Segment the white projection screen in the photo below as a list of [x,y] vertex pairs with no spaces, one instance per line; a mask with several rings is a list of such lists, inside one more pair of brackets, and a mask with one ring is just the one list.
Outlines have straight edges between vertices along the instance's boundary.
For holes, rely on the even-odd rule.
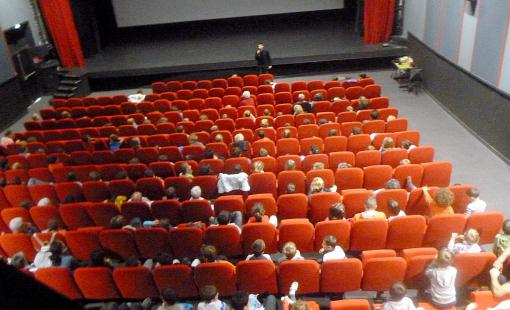
[[322,10],[341,9],[344,7],[344,0],[112,0],[114,10],[118,27],[128,27],[205,20],[240,17],[301,12]]

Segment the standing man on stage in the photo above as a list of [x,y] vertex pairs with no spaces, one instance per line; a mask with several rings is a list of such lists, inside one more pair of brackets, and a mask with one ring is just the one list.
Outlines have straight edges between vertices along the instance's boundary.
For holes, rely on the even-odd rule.
[[271,57],[269,51],[265,50],[264,49],[264,45],[260,42],[257,46],[257,48],[255,56],[255,60],[257,61],[257,65],[259,72],[259,74],[263,73],[267,73],[272,67]]

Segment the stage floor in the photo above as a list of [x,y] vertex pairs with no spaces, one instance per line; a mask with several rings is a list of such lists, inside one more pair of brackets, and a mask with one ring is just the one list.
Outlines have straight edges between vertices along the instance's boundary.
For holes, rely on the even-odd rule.
[[132,76],[169,74],[183,72],[245,68],[254,66],[254,54],[257,42],[264,42],[272,57],[275,66],[284,65],[373,58],[394,57],[405,54],[406,47],[393,44],[386,48],[381,45],[365,45],[361,36],[354,31],[354,21],[343,10],[323,12],[215,21],[121,30],[117,40],[109,45],[99,54],[86,60],[89,78],[110,78]]

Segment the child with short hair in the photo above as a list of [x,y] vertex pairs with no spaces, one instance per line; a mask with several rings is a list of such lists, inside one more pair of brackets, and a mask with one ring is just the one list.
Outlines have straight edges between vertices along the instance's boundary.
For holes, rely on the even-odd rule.
[[301,256],[299,249],[298,251],[296,244],[294,242],[288,241],[290,242],[285,243],[282,249],[282,253],[284,256],[279,259],[278,263],[289,260],[301,260],[305,259]]
[[421,307],[417,308],[409,297],[406,296],[407,292],[407,289],[402,282],[397,282],[392,285],[389,291],[390,296],[390,300],[383,304],[382,310],[415,310],[422,309]]
[[265,215],[265,209],[263,204],[259,202],[256,202],[253,206],[251,213],[251,217],[248,219],[248,223],[269,223],[277,227],[278,223],[277,217],[273,215],[269,217],[269,216]]
[[481,248],[478,244],[480,238],[479,234],[477,230],[472,228],[467,230],[464,234],[459,236],[457,233],[452,233],[452,235],[448,245],[448,249],[455,255],[461,253],[477,253],[481,252]]
[[467,206],[465,213],[465,215],[470,215],[475,213],[484,212],[486,208],[486,202],[482,200],[479,198],[479,194],[480,194],[478,189],[474,187],[472,187],[466,191],[466,195],[467,195],[469,200],[469,204]]
[[506,249],[510,247],[510,219],[508,219],[503,222],[502,229],[503,233],[496,235],[495,241],[493,247],[493,252],[498,256],[502,255],[502,254]]
[[251,247],[252,253],[253,254],[249,254],[246,258],[246,260],[271,260],[271,257],[267,254],[264,253],[265,249],[265,244],[264,240],[260,239],[258,239],[253,242]]
[[397,201],[393,199],[389,199],[387,202],[388,211],[392,214],[388,217],[388,221],[390,221],[397,217],[406,216],[406,214],[402,209],[401,211],[400,205]]
[[200,289],[200,296],[202,300],[197,306],[197,310],[228,310],[227,304],[220,300],[219,299],[219,293],[215,285],[206,285]]
[[430,294],[432,304],[440,309],[446,309],[455,306],[456,302],[456,293],[455,282],[457,274],[457,269],[452,266],[453,260],[453,254],[446,249],[441,249],[438,254],[436,260],[432,262],[426,270],[425,275],[429,278],[431,286]]
[[337,246],[337,241],[335,237],[331,235],[326,235],[328,236],[325,236],[322,243],[322,247],[319,253],[323,255],[322,261],[325,262],[329,260],[338,259],[342,259],[346,258],[346,256],[342,248],[338,245]]

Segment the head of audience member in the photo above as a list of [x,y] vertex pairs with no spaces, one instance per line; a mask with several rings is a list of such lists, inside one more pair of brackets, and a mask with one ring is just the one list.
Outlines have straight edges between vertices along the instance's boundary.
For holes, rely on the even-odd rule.
[[245,99],[249,99],[251,95],[249,91],[247,90],[245,90],[242,94],[242,98]]
[[162,290],[161,295],[161,299],[164,307],[170,307],[175,306],[178,302],[179,301],[177,293],[171,288],[166,288]]
[[199,167],[199,175],[212,175],[213,173],[209,164],[206,164]]
[[209,119],[207,115],[205,114],[200,114],[199,116],[199,120],[208,120]]
[[322,118],[318,120],[318,125],[323,125],[328,123],[328,120],[324,118]]
[[118,142],[120,141],[119,137],[115,134],[112,134],[108,137],[110,138],[110,142]]
[[364,206],[367,211],[372,211],[377,209],[377,201],[375,197],[371,196],[365,200]]
[[311,120],[309,118],[305,118],[304,120],[303,118],[303,125],[306,125],[311,124]]
[[88,180],[91,181],[101,181],[101,175],[99,171],[94,170],[90,172],[88,176]]
[[151,169],[146,169],[144,172],[144,177],[146,178],[150,178],[155,177],[155,174],[153,170]]
[[397,282],[392,285],[389,292],[390,296],[390,299],[397,302],[402,300],[405,296],[406,298],[407,290],[407,289],[402,282]]
[[265,214],[265,210],[263,204],[259,202],[258,202],[254,204],[252,210],[252,215],[254,218],[256,223],[257,222],[262,222],[263,218]]
[[393,138],[389,137],[385,137],[382,142],[381,148],[384,149],[390,149],[395,148],[394,142]]
[[438,206],[445,207],[452,206],[455,198],[454,193],[450,190],[448,188],[444,187],[437,190],[435,194],[434,200]]
[[234,138],[234,142],[240,142],[244,141],[244,135],[241,133],[239,133],[235,135]]
[[239,164],[235,164],[232,168],[232,174],[237,174],[242,173],[245,171],[241,168],[243,167]]
[[292,138],[291,134],[291,130],[289,129],[284,129],[283,132],[283,138]]
[[233,146],[230,152],[230,157],[241,157],[242,153],[242,149],[238,146],[234,146],[234,148]]
[[269,126],[269,120],[266,118],[262,119],[261,119],[260,123],[260,127],[263,128],[268,128]]
[[464,232],[464,236],[463,238],[465,243],[469,245],[478,244],[480,240],[480,236],[478,231],[476,229],[470,228]]
[[341,220],[345,218],[345,207],[342,203],[338,202],[335,202],[329,209],[329,220]]
[[286,194],[292,194],[296,193],[296,187],[294,183],[288,183],[286,189]]
[[401,148],[408,150],[409,150],[412,145],[413,145],[411,141],[407,139],[403,139],[405,140],[402,140],[401,144]]
[[185,131],[185,130],[184,126],[180,125],[178,125],[177,127],[176,125],[175,132],[178,133],[184,133]]
[[263,173],[264,171],[264,163],[262,161],[258,160],[253,163],[253,172],[256,173]]
[[390,199],[387,201],[387,205],[388,209],[392,216],[398,216],[401,210],[400,205],[397,200],[391,199]]
[[231,215],[229,211],[225,210],[223,210],[218,214],[217,221],[219,225],[228,225],[230,222]]
[[352,128],[351,131],[351,135],[358,135],[362,133],[360,132],[362,132],[360,127],[356,126]]
[[389,122],[394,120],[397,118],[393,115],[389,115],[386,120],[386,122]]
[[370,115],[370,119],[373,120],[377,120],[379,116],[379,111],[377,110],[373,110]]
[[224,141],[223,135],[219,134],[218,134],[214,136],[214,142],[219,143],[225,142]]
[[136,192],[133,192],[130,198],[131,201],[134,202],[143,202],[143,198],[144,198],[142,193],[138,191],[134,191]]
[[142,264],[138,257],[133,256],[131,257],[130,257],[126,260],[125,265],[127,267],[140,267]]
[[189,164],[185,162],[180,165],[180,167],[181,173],[185,175],[193,175],[193,170],[190,164]]
[[346,162],[342,162],[338,164],[337,169],[341,169],[350,168],[352,167],[352,165]]
[[502,226],[502,230],[505,235],[510,235],[510,219],[508,219],[504,221]]
[[411,164],[411,161],[409,159],[405,158],[403,159],[399,162],[399,165],[407,165]]
[[452,265],[454,256],[448,249],[444,248],[440,250],[439,251],[436,259],[436,263],[437,267],[441,268],[445,268]]
[[314,94],[313,99],[313,101],[323,101],[324,99],[324,94],[321,92],[317,92],[319,93]]
[[49,250],[50,254],[51,252],[50,259],[52,266],[59,267],[61,263],[61,256],[65,253],[67,252],[67,248],[65,244],[62,241],[58,240],[54,240],[54,241],[50,243]]
[[297,247],[295,243],[291,241],[285,243],[282,249],[282,252],[285,256],[287,260],[292,260],[296,254],[297,252]]
[[287,160],[284,166],[284,169],[287,170],[295,170],[296,168],[296,162],[292,159],[288,159],[290,160]]
[[141,146],[141,141],[139,137],[133,137],[132,139],[131,137],[130,144],[131,148],[135,149],[139,149]]
[[25,268],[29,266],[28,262],[23,252],[19,252],[14,255],[8,260],[9,265],[10,265],[19,270]]
[[257,257],[261,256],[264,254],[265,248],[265,244],[264,240],[260,239],[257,239],[252,243],[251,248],[252,254]]
[[212,127],[211,125],[210,132],[214,132],[219,130],[219,129],[217,125],[213,125]]
[[157,121],[157,122],[155,123],[160,124],[168,123],[169,121],[167,117],[160,117]]
[[195,134],[190,134],[188,137],[189,144],[192,145],[201,143],[199,141],[199,140],[198,136]]
[[22,217],[15,217],[9,221],[9,228],[13,234],[14,233],[21,232],[24,222]]
[[330,129],[328,132],[328,136],[337,136],[338,134],[337,129]]
[[385,183],[384,189],[400,189],[401,187],[400,181],[397,179],[393,178],[389,180]]
[[480,194],[479,191],[476,187],[471,187],[466,191],[466,195],[468,196],[470,202],[472,202],[478,199]]
[[202,191],[200,186],[193,186],[190,191],[190,194],[193,199],[200,199],[202,195]]
[[361,96],[360,98],[359,96],[359,101],[358,110],[364,110],[369,108],[369,102],[367,98],[363,96]]
[[204,262],[215,262],[217,258],[217,250],[215,246],[211,245],[202,245],[201,249],[201,253],[203,261]]
[[107,258],[104,252],[105,251],[98,249],[100,250],[95,250],[92,252],[91,253],[89,259],[89,267],[103,267],[108,266],[108,263]]
[[135,157],[131,158],[128,162],[130,164],[136,164],[140,163],[140,162],[139,158]]
[[306,101],[304,100],[306,99],[305,94],[301,93],[300,93],[297,98],[299,103],[300,102]]
[[269,155],[269,154],[267,150],[267,149],[264,148],[260,148],[259,151],[259,157],[265,157]]
[[163,253],[159,253],[155,256],[154,261],[156,264],[156,266],[172,265],[174,260],[172,256],[172,255],[167,252],[161,252]]
[[295,106],[294,104],[293,111],[294,111],[294,115],[297,115],[305,113],[303,107],[301,105],[297,104]]
[[312,145],[310,148],[310,154],[319,154],[321,153],[321,149],[320,147],[316,145]]
[[18,206],[21,208],[23,208],[27,210],[29,210],[33,205],[34,204],[32,200],[30,199],[25,199],[21,201]]
[[246,117],[251,117],[252,115],[251,111],[250,110],[246,110],[243,112],[243,116]]
[[318,170],[325,169],[325,166],[323,162],[316,162],[312,164],[312,170]]
[[289,305],[289,310],[310,310],[310,306],[306,303],[300,300],[297,300],[297,301]]
[[219,293],[215,285],[206,285],[201,288],[200,289],[200,294],[201,300],[207,304],[208,304],[218,299],[219,295]]
[[231,302],[233,310],[248,310],[249,294],[243,291],[238,291],[231,297]]
[[337,242],[336,237],[335,237],[332,235],[328,235],[323,238],[322,247],[324,250],[325,251],[330,251],[334,250],[337,245]]
[[59,230],[60,229],[59,225],[59,221],[57,219],[53,218],[52,218],[48,220],[47,225],[47,231],[51,232],[55,232]]
[[318,193],[323,191],[325,186],[324,180],[320,177],[315,177],[312,181],[310,185],[311,194],[312,193]]
[[265,138],[265,131],[263,130],[258,130],[257,133],[258,138],[261,139]]
[[349,112],[355,111],[354,110],[354,109],[352,105],[350,105],[346,107],[346,111]]
[[266,116],[270,116],[271,114],[270,110],[266,108],[266,109],[263,110],[263,115]]
[[112,217],[110,221],[110,228],[113,229],[122,229],[125,225],[125,218],[121,215],[117,215],[113,217]]
[[6,185],[21,185],[23,183],[19,177],[14,177],[6,183],[8,184]]

